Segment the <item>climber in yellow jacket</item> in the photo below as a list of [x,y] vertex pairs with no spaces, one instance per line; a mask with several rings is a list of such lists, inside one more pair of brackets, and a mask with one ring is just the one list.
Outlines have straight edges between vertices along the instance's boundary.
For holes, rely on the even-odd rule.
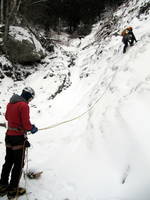
[[131,46],[133,46],[135,40],[136,43],[137,41],[133,32],[133,28],[132,27],[128,27],[122,31],[121,36],[123,37],[122,41],[124,44],[123,53],[125,53],[128,46],[128,42],[130,45]]

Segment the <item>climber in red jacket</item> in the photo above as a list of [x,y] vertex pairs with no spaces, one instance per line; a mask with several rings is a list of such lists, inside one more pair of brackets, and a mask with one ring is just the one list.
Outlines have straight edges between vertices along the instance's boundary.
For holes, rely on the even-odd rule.
[[[34,98],[35,94],[34,90],[30,87],[25,87],[27,88],[24,88],[21,95],[14,94],[11,98],[9,103],[8,103],[5,115],[5,117],[8,122],[8,127],[6,133],[5,141],[6,147],[6,153],[5,162],[2,168],[0,183],[0,196],[7,194],[8,197],[14,197],[17,195],[21,195],[25,193],[27,191],[23,188],[19,187],[19,182],[21,177],[22,171],[23,165],[24,167],[25,147],[29,147],[30,143],[28,142],[26,134],[29,130],[32,134],[38,131],[38,128],[34,125],[32,125],[30,121],[29,110],[29,102]],[[9,176],[11,172],[10,182],[9,180]]]

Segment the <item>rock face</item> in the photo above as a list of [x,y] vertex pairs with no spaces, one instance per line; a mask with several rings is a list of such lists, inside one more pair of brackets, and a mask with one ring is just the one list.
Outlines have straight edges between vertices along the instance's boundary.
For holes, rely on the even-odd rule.
[[30,33],[26,30],[22,28],[18,27],[10,27],[10,31],[8,40],[6,45],[7,49],[7,53],[10,61],[14,62],[12,63],[17,63],[24,64],[38,62],[43,58],[47,55],[46,54],[40,43],[35,37],[34,35]]

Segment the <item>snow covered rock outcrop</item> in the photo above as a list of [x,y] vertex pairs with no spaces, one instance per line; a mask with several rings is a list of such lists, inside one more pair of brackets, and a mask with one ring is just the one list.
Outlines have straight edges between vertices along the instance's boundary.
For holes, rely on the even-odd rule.
[[45,52],[40,43],[35,37],[34,35],[30,33],[26,30],[20,27],[12,27],[14,26],[10,27],[9,39],[8,39],[6,47],[7,47],[7,51],[9,58],[9,60],[13,62],[14,63],[19,63],[23,64],[30,63],[38,62],[43,58],[46,56]]

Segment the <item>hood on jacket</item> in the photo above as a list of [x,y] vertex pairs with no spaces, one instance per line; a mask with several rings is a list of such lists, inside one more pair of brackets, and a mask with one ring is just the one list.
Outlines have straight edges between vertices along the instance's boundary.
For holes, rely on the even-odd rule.
[[16,94],[14,94],[10,99],[10,103],[14,103],[12,104],[19,102],[27,102],[23,97]]

